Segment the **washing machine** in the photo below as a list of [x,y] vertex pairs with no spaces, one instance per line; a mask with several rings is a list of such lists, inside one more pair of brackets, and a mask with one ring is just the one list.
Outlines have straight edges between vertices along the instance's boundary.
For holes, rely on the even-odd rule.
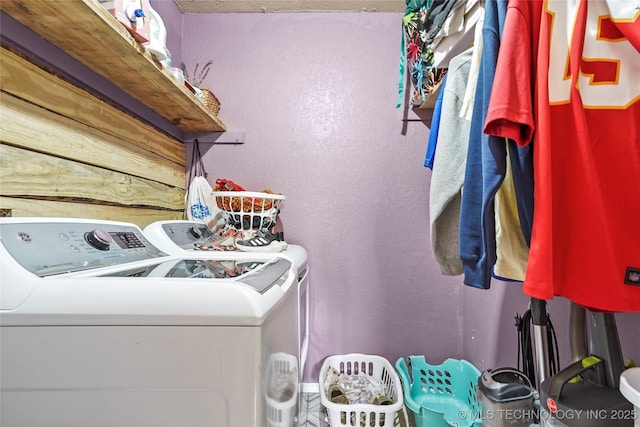
[[283,256],[230,257],[221,252],[216,258],[195,253],[174,256],[154,246],[137,226],[124,222],[50,218],[1,218],[0,225],[0,422],[1,426],[73,426],[138,427],[181,426],[276,427],[293,425],[298,383],[298,311],[297,272],[290,261]]
[[[219,251],[205,251],[199,250],[196,244],[206,242],[215,239],[215,235],[209,227],[202,222],[186,220],[167,220],[152,223],[145,227],[143,231],[144,235],[157,247],[168,253],[178,256],[199,252],[205,257],[216,257]],[[239,251],[227,251],[228,256],[240,259],[248,257],[265,257],[269,258],[275,255],[284,257],[292,263],[297,272],[298,284],[299,318],[298,322],[299,338],[299,352],[300,380],[303,382],[309,343],[309,277],[308,254],[304,247],[298,245],[288,244],[284,251],[275,253],[250,253]]]

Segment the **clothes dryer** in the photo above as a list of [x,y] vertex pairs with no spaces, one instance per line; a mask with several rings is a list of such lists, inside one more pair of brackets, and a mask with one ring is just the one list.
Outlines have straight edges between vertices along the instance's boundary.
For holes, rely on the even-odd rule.
[[[197,252],[201,253],[203,257],[216,257],[217,251],[201,251],[196,244],[214,240],[216,236],[205,223],[191,220],[168,220],[153,222],[143,229],[144,236],[157,247],[170,254],[180,256]],[[253,253],[238,251],[226,251],[227,256],[239,259],[262,257],[270,258],[274,256],[281,256],[291,261],[297,272],[298,282],[299,317],[298,327],[299,333],[299,354],[300,378],[303,382],[309,343],[309,277],[308,254],[305,248],[299,245],[288,244],[287,249],[282,252],[266,253],[261,252]]]
[[289,260],[280,256],[237,259],[221,253],[215,259],[196,253],[175,257],[153,246],[137,226],[123,222],[52,218],[1,218],[0,223],[0,403],[2,407],[0,422],[2,426],[34,425],[139,427],[150,426],[290,426],[293,422],[298,384],[297,275]]

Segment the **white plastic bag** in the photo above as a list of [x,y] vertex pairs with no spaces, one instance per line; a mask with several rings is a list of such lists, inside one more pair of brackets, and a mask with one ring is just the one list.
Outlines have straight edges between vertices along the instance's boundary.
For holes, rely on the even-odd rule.
[[[197,139],[194,142],[192,158],[192,166],[189,173],[189,184],[185,198],[185,217],[190,220],[201,221],[206,224],[212,226],[218,222],[221,216],[221,212],[216,203],[215,198],[212,194],[212,188],[207,179]],[[195,176],[192,177],[192,171]]]
[[196,176],[192,181],[189,187],[186,197],[186,212],[188,220],[200,220],[207,223],[214,218],[218,211],[215,199],[212,195],[212,188],[204,176]]

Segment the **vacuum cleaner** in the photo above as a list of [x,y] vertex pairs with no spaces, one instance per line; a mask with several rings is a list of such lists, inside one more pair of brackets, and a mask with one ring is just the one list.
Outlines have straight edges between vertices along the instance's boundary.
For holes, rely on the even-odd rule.
[[[580,311],[572,307],[570,328],[572,352],[578,355],[577,360],[564,369],[542,381],[540,387],[540,398],[541,410],[540,423],[542,427],[634,427],[634,413],[632,404],[619,392],[620,376],[625,367],[613,313],[584,311],[587,321],[581,322]],[[585,352],[589,354],[579,354]]]

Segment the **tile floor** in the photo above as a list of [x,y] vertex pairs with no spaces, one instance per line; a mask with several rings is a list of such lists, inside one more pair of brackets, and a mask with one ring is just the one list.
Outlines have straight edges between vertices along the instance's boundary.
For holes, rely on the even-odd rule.
[[303,392],[302,394],[299,420],[298,427],[329,427],[328,420],[326,414],[326,409],[322,406],[319,393],[315,392]]
[[[326,409],[321,403],[320,394],[317,392],[302,392],[300,414],[297,427],[330,427],[327,416]],[[409,422],[407,426],[402,413],[400,411],[400,415],[396,418],[395,427],[414,427],[412,414],[408,413]]]

